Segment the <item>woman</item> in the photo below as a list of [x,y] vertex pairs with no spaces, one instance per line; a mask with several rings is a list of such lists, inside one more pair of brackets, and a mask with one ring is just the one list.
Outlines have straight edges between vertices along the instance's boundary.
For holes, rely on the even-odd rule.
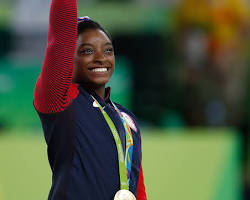
[[112,102],[110,98],[110,88],[104,88],[115,68],[115,60],[113,47],[110,36],[99,24],[87,17],[77,19],[77,0],[52,0],[50,16],[47,46],[43,66],[35,88],[34,105],[40,117],[48,147],[48,157],[53,175],[52,180],[52,185],[49,196],[49,200],[103,200],[122,199],[127,200],[132,199],[145,200],[146,198],[141,161],[141,140],[138,125],[133,114],[118,104]]

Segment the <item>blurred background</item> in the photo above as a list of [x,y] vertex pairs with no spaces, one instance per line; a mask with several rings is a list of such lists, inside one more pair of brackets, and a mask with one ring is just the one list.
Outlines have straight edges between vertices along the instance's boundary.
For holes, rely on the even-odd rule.
[[[250,31],[249,0],[79,0],[78,4],[79,16],[87,15],[99,22],[110,32],[113,37],[116,55],[116,71],[110,83],[112,90],[112,98],[130,109],[136,115],[140,122],[143,140],[143,161],[146,189],[149,200],[183,200],[250,200],[250,150],[249,146],[250,116]],[[46,45],[49,9],[51,0],[0,0],[0,200],[23,200],[46,199],[51,182],[51,174],[47,160],[46,149],[39,119],[33,107],[33,93],[36,80],[40,72]]]

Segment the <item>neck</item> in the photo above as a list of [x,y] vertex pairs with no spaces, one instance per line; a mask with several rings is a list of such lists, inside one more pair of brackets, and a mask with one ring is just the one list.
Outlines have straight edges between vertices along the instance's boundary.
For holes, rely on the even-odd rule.
[[94,85],[82,84],[83,87],[88,90],[94,92],[100,97],[103,99],[105,99],[105,85],[100,86],[96,87],[92,86]]
[[103,99],[105,99],[105,86],[102,86],[104,87],[96,88],[95,87],[94,92]]

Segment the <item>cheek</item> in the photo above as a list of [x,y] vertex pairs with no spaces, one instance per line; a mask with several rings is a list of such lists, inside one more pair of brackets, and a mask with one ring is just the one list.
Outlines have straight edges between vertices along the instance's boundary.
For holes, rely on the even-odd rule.
[[74,82],[78,83],[82,82],[83,79],[84,81],[84,70],[87,69],[86,61],[80,57],[76,56],[75,55],[74,61],[74,65],[73,80]]
[[114,69],[115,67],[115,57],[113,56],[109,58],[109,61],[112,65]]
[[86,57],[78,57],[75,59],[75,63],[78,67],[79,68],[82,70],[87,69],[88,62],[89,64],[91,61],[91,59]]

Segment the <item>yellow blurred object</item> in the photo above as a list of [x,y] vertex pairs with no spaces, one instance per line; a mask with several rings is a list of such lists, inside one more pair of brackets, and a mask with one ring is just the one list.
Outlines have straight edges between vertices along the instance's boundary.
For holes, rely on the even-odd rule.
[[244,0],[184,0],[180,5],[177,12],[177,22],[181,31],[196,28],[200,29],[206,32],[206,33],[210,39],[211,43],[209,46],[212,48],[212,54],[216,53],[217,49],[223,46],[235,46],[235,44],[239,44],[242,39],[242,32],[244,32],[244,28],[249,24],[249,4]]
[[[248,36],[250,24],[249,7],[247,0],[182,0],[177,9],[177,31],[178,43],[184,60],[180,62],[186,72],[181,72],[186,75],[184,83],[188,85],[193,93],[192,103],[188,104],[187,107],[193,108],[195,98],[196,105],[201,105],[200,110],[206,109],[209,101],[215,99],[223,105],[223,117],[221,125],[228,124],[237,125],[241,124],[244,107],[243,103],[245,96],[248,67],[248,57],[249,36]],[[191,111],[188,119],[194,120],[193,124],[201,124],[200,119],[204,118],[209,123],[206,115],[199,111],[194,114]]]
[[178,10],[178,18],[180,21],[181,25],[188,26],[186,25],[197,24],[202,24],[206,23],[206,24],[211,21],[212,8],[210,4],[207,0],[184,0],[181,4]]
[[248,10],[248,5],[246,0],[184,0],[179,7],[178,12],[178,18],[182,24],[188,25],[193,24],[208,24],[212,23],[216,27],[222,24],[235,25],[240,25],[240,24],[248,21],[249,17]]
[[224,44],[231,41],[234,42],[239,36],[241,29],[244,25],[248,23],[249,14],[248,13],[248,5],[246,1],[244,0],[213,0],[212,3],[213,10],[212,15],[213,31],[213,37],[219,42],[223,44]]

